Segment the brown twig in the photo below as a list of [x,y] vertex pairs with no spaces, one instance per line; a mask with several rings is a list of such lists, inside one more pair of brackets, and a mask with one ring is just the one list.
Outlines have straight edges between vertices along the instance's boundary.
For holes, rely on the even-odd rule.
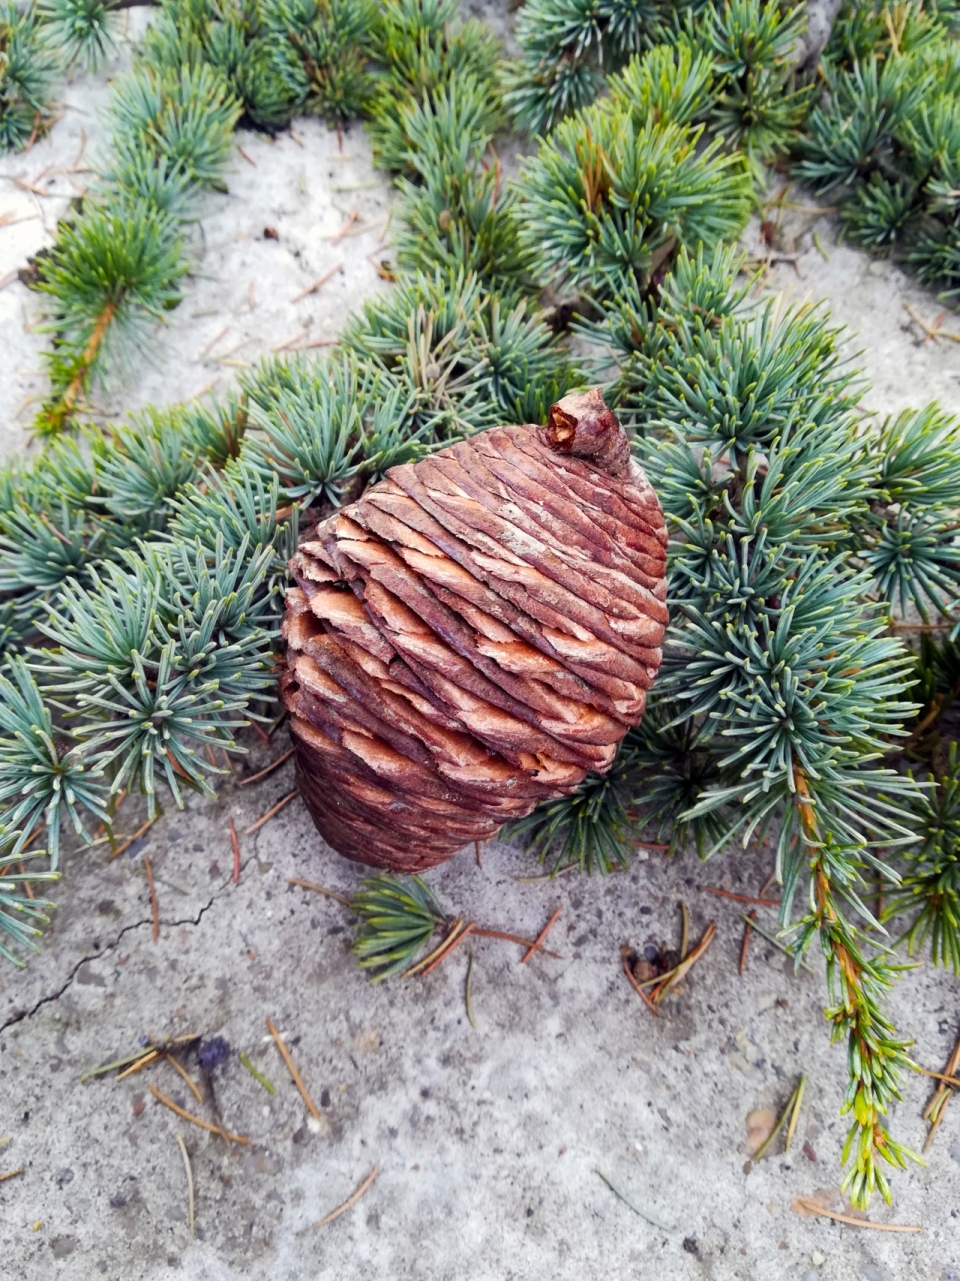
[[271,1020],[267,1017],[266,1026],[274,1039],[295,1084],[309,1111],[317,1121],[321,1121],[321,1116],[308,1091],[295,1065],[291,1056],[280,1035]]
[[297,878],[288,878],[287,883],[317,892],[328,897],[332,898],[347,907],[351,907],[351,902],[349,898],[311,882]]
[[295,303],[316,292],[334,275],[343,268],[344,264],[339,263],[297,294],[291,299],[291,303]]
[[238,152],[252,167],[257,167],[256,161],[241,147],[238,144]]
[[349,1209],[365,1194],[376,1178],[379,1172],[379,1167],[375,1166],[368,1177],[352,1195],[341,1205],[314,1225],[317,1229],[325,1226],[337,1218]]
[[482,844],[478,839],[475,843],[476,865],[482,870],[483,865],[482,860]]
[[810,1214],[828,1217],[836,1221],[855,1227],[885,1231],[915,1233],[920,1233],[924,1230],[920,1226],[879,1223],[832,1211],[818,1205],[814,1202],[802,1197],[795,1197],[794,1203]]
[[26,1170],[26,1166],[19,1169],[0,1175],[0,1183],[4,1182],[24,1174]]
[[128,838],[108,856],[107,862],[112,861],[122,854],[151,827],[156,820],[156,818],[146,820],[133,835]]
[[562,903],[556,909],[551,917],[537,938],[523,957],[520,963],[525,964],[542,946],[546,938],[562,911]]
[[154,1085],[150,1084],[148,1088],[158,1101],[184,1119],[201,1128],[230,1140],[246,1145],[250,1145],[250,1140],[242,1136],[224,1131],[218,1126],[199,1118],[188,1112],[159,1091]]
[[246,786],[255,783],[268,775],[292,756],[295,752],[295,748],[291,748],[286,752],[254,775],[240,781],[239,786]]
[[625,947],[621,949],[621,958],[624,971],[629,981],[634,989],[654,1016],[659,1018],[659,1011],[638,983],[635,978],[631,970],[628,957],[629,955],[629,949]]
[[299,789],[296,788],[285,796],[260,818],[243,831],[244,836],[249,835],[256,831],[265,824],[299,794]]
[[159,939],[160,925],[158,901],[151,863],[148,856],[144,855],[143,861],[149,887],[153,924],[152,935],[154,943]]
[[249,724],[252,729],[263,739],[263,741],[269,744],[271,740],[269,736],[255,720],[251,720]]
[[755,911],[751,911],[749,918],[745,923],[743,938],[741,947],[738,971],[739,975],[743,976],[745,969],[749,945],[753,927],[752,922],[756,919],[756,915]]
[[755,897],[742,895],[714,887],[701,885],[699,890],[721,897],[746,904],[779,907],[779,901],[766,899],[762,897]]

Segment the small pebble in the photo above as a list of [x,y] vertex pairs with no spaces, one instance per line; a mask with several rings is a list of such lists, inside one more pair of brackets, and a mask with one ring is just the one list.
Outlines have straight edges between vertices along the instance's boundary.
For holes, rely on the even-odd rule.
[[316,1134],[321,1131],[321,1123],[313,1116],[311,1115],[307,1117],[306,1124],[311,1133]]
[[811,1256],[811,1259],[815,1267],[819,1268],[825,1263],[825,1256],[819,1251],[814,1251]]
[[269,1117],[270,1113],[270,1108],[269,1104],[265,1104],[262,1108],[262,1113],[265,1117]]

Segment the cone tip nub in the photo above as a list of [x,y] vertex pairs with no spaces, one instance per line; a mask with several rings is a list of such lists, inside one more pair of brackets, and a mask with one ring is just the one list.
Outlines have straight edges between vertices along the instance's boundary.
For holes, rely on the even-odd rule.
[[629,467],[630,456],[629,443],[615,415],[605,404],[600,387],[583,392],[570,393],[550,407],[546,432],[550,447],[558,453],[569,454],[587,459],[614,476],[624,475]]

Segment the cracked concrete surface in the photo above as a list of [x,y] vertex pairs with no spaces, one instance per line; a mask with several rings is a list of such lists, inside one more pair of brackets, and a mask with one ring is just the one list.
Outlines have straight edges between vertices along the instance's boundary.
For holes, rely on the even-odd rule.
[[[26,1174],[0,1184],[0,1274],[22,1281],[180,1281],[394,1277],[422,1281],[571,1281],[604,1276],[612,1281],[957,1281],[960,1267],[960,1110],[949,1109],[925,1168],[894,1175],[894,1208],[875,1203],[871,1218],[924,1226],[922,1237],[855,1230],[792,1212],[793,1197],[838,1188],[845,1062],[823,1023],[823,974],[794,976],[777,949],[755,935],[745,977],[737,977],[742,906],[700,892],[702,882],[754,895],[771,869],[764,848],[703,867],[690,855],[667,861],[656,850],[607,880],[518,881],[539,871],[528,854],[496,841],[485,848],[482,870],[467,851],[427,878],[448,911],[530,938],[562,903],[552,940],[562,960],[539,957],[521,967],[515,945],[474,940],[473,1029],[463,1008],[468,945],[426,979],[370,985],[350,956],[351,915],[337,902],[287,883],[293,876],[349,894],[363,873],[325,848],[296,800],[254,835],[241,837],[241,876],[234,887],[228,818],[242,831],[295,786],[290,761],[258,785],[238,785],[284,749],[283,732],[270,750],[255,735],[214,799],[189,797],[112,862],[105,846],[67,854],[50,930],[25,973],[0,970],[0,1139],[0,1174],[25,1166]],[[240,138],[257,167],[238,157],[225,197],[211,197],[202,222],[207,254],[165,336],[165,364],[136,366],[105,409],[179,399],[237,371],[207,362],[202,349],[228,324],[234,330],[206,355],[247,361],[302,329],[325,338],[380,282],[370,257],[391,198],[359,128],[347,135],[344,160],[332,160],[337,141],[316,122],[299,122],[295,139]],[[819,220],[822,260],[803,214],[784,228],[794,238],[802,281],[788,265],[774,267],[769,287],[828,299],[875,382],[863,403],[881,414],[936,397],[956,411],[960,354],[952,343],[923,343],[902,302],[932,320],[940,305],[898,270],[837,244],[831,219]],[[165,1061],[123,1080],[78,1077],[155,1039],[189,1032],[226,1037],[232,1053],[213,1081],[225,1125],[251,1142],[232,1146],[176,1117],[150,1095],[151,1083],[186,1109],[213,1118]],[[630,990],[620,968],[618,946],[678,941],[680,897],[690,906],[694,936],[715,920],[718,937],[656,1021]],[[905,975],[890,1005],[898,1025],[915,1037],[917,1061],[940,1068],[960,1031],[956,980],[927,966]],[[15,373],[35,366],[43,336],[25,332],[37,300],[17,283],[0,292],[0,423],[43,384]],[[47,164],[72,164],[82,128],[98,144],[90,109],[106,78],[78,77],[64,97],[77,106],[29,156],[0,158],[0,174],[35,177]],[[781,1109],[801,1071],[810,1081],[795,1148],[747,1169],[745,1115],[758,1107]],[[920,1148],[928,1083],[911,1076],[892,1120],[898,1137]],[[35,219],[0,230],[0,279],[47,235]],[[283,1034],[322,1117],[310,1117],[265,1027],[269,1016]],[[360,1202],[326,1229],[312,1224],[347,1198],[377,1164],[381,1173]],[[301,309],[289,299],[341,259],[345,272]],[[367,234],[330,245],[351,200],[360,205]],[[187,1188],[177,1134],[189,1151],[196,1191],[196,1237],[187,1230]],[[70,194],[62,174],[42,206],[48,230]],[[161,928],[156,943],[143,855],[154,868]],[[29,194],[4,181],[0,205],[36,210]],[[133,834],[146,815],[128,800],[118,828]],[[277,1091],[271,1096],[238,1061],[240,1050]],[[23,446],[19,424],[0,441],[5,452]]]

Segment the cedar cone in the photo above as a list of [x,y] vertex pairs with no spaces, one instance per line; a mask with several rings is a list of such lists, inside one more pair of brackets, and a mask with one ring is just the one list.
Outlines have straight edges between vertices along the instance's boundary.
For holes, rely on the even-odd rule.
[[290,715],[301,792],[318,829],[334,850],[361,862],[398,871],[419,871],[440,863],[469,842],[493,836],[504,822],[525,816],[540,802],[570,794],[590,771],[606,771],[625,732],[639,722],[661,659],[660,643],[667,620],[665,568],[666,530],[661,508],[616,418],[596,390],[567,396],[551,407],[548,425],[494,428],[392,471],[360,498],[320,523],[289,563],[297,586],[289,591],[282,631],[287,649],[280,696]]

